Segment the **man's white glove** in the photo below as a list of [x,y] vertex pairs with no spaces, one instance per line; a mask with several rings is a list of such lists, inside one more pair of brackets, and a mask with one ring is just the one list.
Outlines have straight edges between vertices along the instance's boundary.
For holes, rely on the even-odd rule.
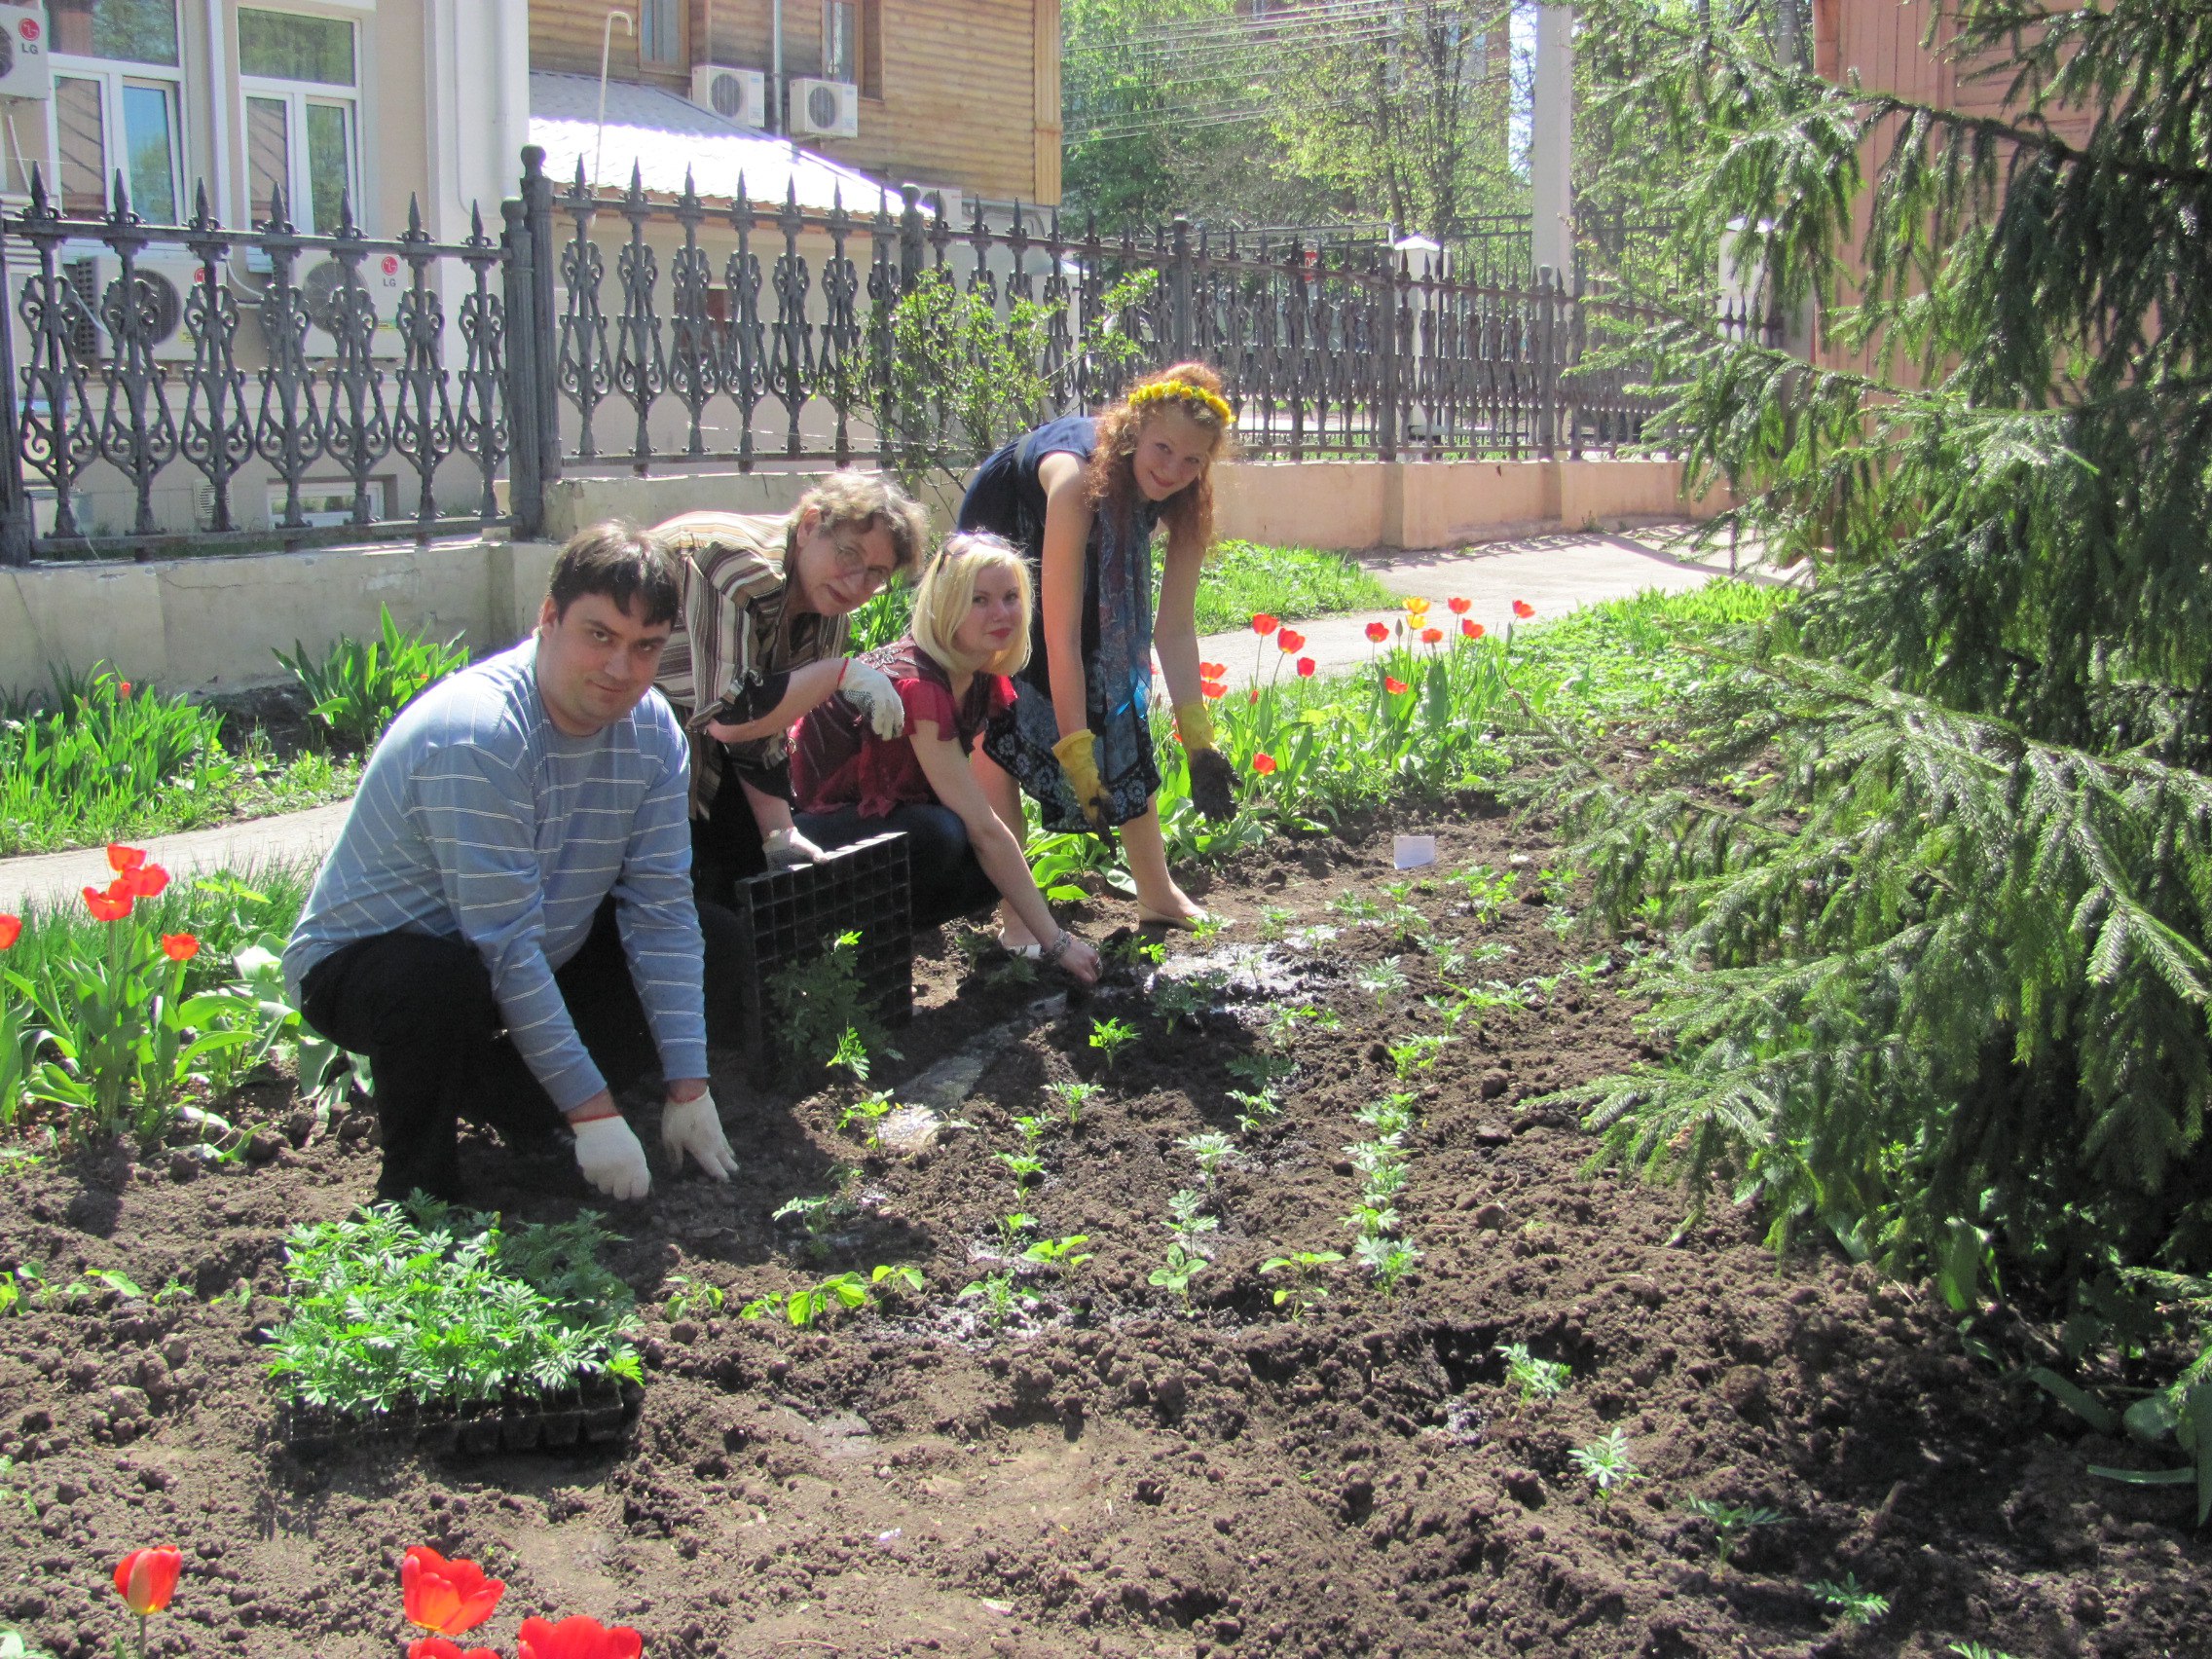
[[906,717],[904,705],[890,678],[877,669],[856,657],[848,659],[837,688],[838,692],[861,708],[877,737],[888,741],[903,734]]
[[616,1200],[633,1200],[646,1197],[650,1187],[650,1173],[643,1147],[624,1118],[617,1114],[572,1124],[576,1160],[583,1176],[594,1189]]
[[826,855],[822,850],[792,827],[772,831],[763,837],[762,845],[768,864],[774,868],[787,868],[822,862]]
[[669,1102],[663,1111],[661,1134],[665,1150],[671,1155],[680,1173],[686,1154],[696,1161],[704,1172],[718,1181],[725,1181],[737,1172],[739,1166],[719,1120],[718,1111],[710,1089],[688,1102]]

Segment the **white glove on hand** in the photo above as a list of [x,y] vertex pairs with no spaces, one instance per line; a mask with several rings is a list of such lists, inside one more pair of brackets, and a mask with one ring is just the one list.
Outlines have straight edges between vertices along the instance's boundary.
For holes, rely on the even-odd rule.
[[683,1157],[688,1154],[711,1178],[724,1182],[737,1172],[739,1166],[719,1120],[719,1114],[710,1089],[689,1102],[669,1102],[663,1111],[661,1134],[665,1150],[675,1159],[678,1173],[682,1172]]
[[849,658],[837,691],[862,709],[876,735],[887,742],[903,734],[906,717],[904,705],[890,678],[874,667],[857,658]]
[[575,1155],[580,1170],[592,1188],[616,1200],[632,1200],[645,1198],[650,1190],[650,1175],[643,1146],[623,1117],[617,1114],[573,1125]]
[[763,838],[763,848],[768,864],[774,868],[786,868],[822,862],[826,854],[793,827],[772,831]]

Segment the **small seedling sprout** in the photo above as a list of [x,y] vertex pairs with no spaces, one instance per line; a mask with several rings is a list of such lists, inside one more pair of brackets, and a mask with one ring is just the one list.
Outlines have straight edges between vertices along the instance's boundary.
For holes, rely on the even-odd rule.
[[1806,1587],[1817,1598],[1832,1606],[1846,1623],[1861,1627],[1869,1626],[1891,1609],[1888,1599],[1860,1585],[1854,1573],[1846,1572],[1840,1581],[1819,1580],[1809,1582]]
[[1135,1028],[1117,1018],[1094,1018],[1088,1040],[1089,1047],[1101,1051],[1110,1072],[1113,1068],[1120,1052],[1136,1040],[1139,1034]]
[[1216,1132],[1185,1136],[1176,1144],[1192,1155],[1208,1186],[1212,1185],[1220,1166],[1233,1153],[1234,1145],[1227,1135]]
[[1035,1241],[1021,1252],[1021,1259],[1042,1266],[1055,1267],[1070,1272],[1093,1258],[1082,1248],[1089,1241],[1087,1235],[1074,1235],[1055,1239]]
[[1034,1148],[1051,1126],[1052,1120],[1040,1114],[1014,1118],[1014,1123],[1026,1147]]
[[880,1121],[895,1109],[897,1105],[889,1090],[871,1092],[843,1110],[838,1123],[839,1130],[851,1128],[856,1124],[863,1125],[863,1144],[872,1150],[880,1145]]
[[688,1317],[695,1311],[711,1315],[719,1312],[725,1304],[726,1294],[722,1287],[692,1275],[677,1274],[667,1280],[668,1293],[664,1305],[665,1318],[672,1323]]
[[1181,1300],[1187,1310],[1190,1306],[1190,1286],[1192,1279],[1209,1269],[1210,1264],[1204,1256],[1189,1250],[1179,1241],[1172,1241],[1168,1244],[1164,1263],[1148,1273],[1148,1282],[1155,1286],[1172,1290]]
[[1506,1362],[1506,1382],[1518,1390],[1520,1407],[1525,1408],[1535,1400],[1554,1397],[1566,1388],[1570,1379],[1570,1368],[1564,1362],[1549,1360],[1532,1355],[1525,1344],[1500,1345],[1495,1350]]
[[1249,1135],[1275,1120],[1282,1111],[1281,1103],[1269,1091],[1249,1091],[1230,1090],[1227,1097],[1241,1108],[1236,1120],[1240,1132]]
[[1018,1302],[1027,1300],[1016,1292],[1013,1271],[1003,1271],[972,1281],[959,1292],[956,1300],[979,1299],[983,1305],[984,1317],[994,1328],[1003,1326],[1013,1315]]
[[1370,1272],[1376,1285],[1387,1296],[1394,1293],[1400,1280],[1421,1257],[1422,1253],[1409,1243],[1389,1236],[1376,1235],[1359,1238],[1354,1245],[1354,1256]]
[[1386,1051],[1396,1077],[1401,1082],[1409,1080],[1417,1072],[1434,1063],[1443,1048],[1454,1040],[1446,1036],[1430,1034],[1418,1034],[1387,1046]]
[[1047,1092],[1051,1094],[1065,1112],[1071,1127],[1079,1124],[1084,1107],[1103,1092],[1098,1085],[1086,1082],[1056,1082],[1047,1086]]
[[1028,1152],[1002,1152],[993,1156],[1010,1170],[1017,1182],[1017,1188],[1023,1187],[1041,1176],[1045,1167],[1041,1159]]
[[1001,1256],[1010,1258],[1015,1254],[1020,1237],[1035,1226],[1035,1218],[1023,1212],[1012,1212],[1001,1217],[998,1224]]
[[839,1038],[835,1049],[827,1063],[827,1070],[845,1070],[855,1083],[865,1085],[869,1078],[870,1060],[866,1044],[856,1026],[846,1026]]
[[1272,1292],[1272,1305],[1279,1309],[1287,1306],[1294,1319],[1301,1318],[1327,1297],[1327,1291],[1318,1281],[1322,1270],[1344,1261],[1341,1253],[1331,1250],[1298,1252],[1269,1260],[1260,1267],[1263,1274],[1289,1273],[1289,1283],[1278,1285]]
[[1641,1476],[1634,1460],[1625,1431],[1616,1426],[1600,1439],[1582,1447],[1571,1449],[1568,1456],[1593,1484],[1602,1501],[1607,1500],[1616,1489]]
[[1731,1505],[1700,1497],[1684,1500],[1683,1508],[1689,1514],[1708,1523],[1714,1530],[1715,1558],[1724,1566],[1729,1564],[1733,1554],[1750,1530],[1758,1527],[1778,1524],[1785,1518],[1780,1512],[1766,1507]]

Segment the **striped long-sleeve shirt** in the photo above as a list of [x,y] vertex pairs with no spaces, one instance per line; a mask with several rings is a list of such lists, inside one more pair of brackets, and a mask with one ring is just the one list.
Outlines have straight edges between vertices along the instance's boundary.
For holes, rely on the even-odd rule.
[[511,1039],[558,1108],[571,1110],[606,1087],[563,1002],[553,974],[583,945],[601,903],[612,892],[625,951],[668,1078],[707,1077],[701,937],[690,888],[686,737],[663,697],[649,692],[631,714],[588,738],[569,738],[552,724],[537,694],[535,639],[433,686],[400,715],[373,753],[341,837],[323,865],[284,955],[284,972],[295,1002],[306,974],[347,942],[402,931],[465,940],[480,950]]

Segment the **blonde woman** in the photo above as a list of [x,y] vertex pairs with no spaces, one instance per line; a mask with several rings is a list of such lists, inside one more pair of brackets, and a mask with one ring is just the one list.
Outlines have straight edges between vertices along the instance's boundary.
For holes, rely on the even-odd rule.
[[[1156,802],[1160,780],[1150,732],[1151,662],[1156,648],[1189,760],[1194,800],[1210,819],[1235,812],[1231,767],[1212,746],[1212,723],[1201,697],[1195,608],[1199,571],[1213,536],[1212,465],[1229,451],[1233,415],[1217,373],[1201,362],[1184,362],[1146,377],[1099,416],[1063,417],[1014,440],[979,466],[960,508],[959,528],[1001,535],[1016,545],[1038,571],[1031,652],[1015,706],[993,719],[984,744],[993,797],[1012,820],[1019,817],[1015,784],[1038,801],[1048,830],[1119,829],[1143,924],[1189,929],[1205,916],[1170,876]],[[1152,603],[1152,541],[1160,528],[1167,530],[1157,619]],[[1026,925],[1014,914],[1005,918],[1004,939],[1011,947],[1025,943]]]
[[1057,964],[1083,983],[1095,982],[1100,969],[1095,949],[1057,924],[1030,875],[1017,832],[999,815],[976,772],[976,747],[987,723],[1014,707],[1016,695],[1012,678],[1029,659],[1032,587],[1026,563],[1010,543],[987,535],[955,535],[924,568],[907,637],[864,655],[860,661],[887,678],[903,705],[904,724],[895,736],[879,736],[861,711],[838,699],[820,704],[793,734],[792,775],[800,835],[825,850],[894,830],[907,834],[913,926],[929,928],[1000,901],[1020,920],[1038,959]]

